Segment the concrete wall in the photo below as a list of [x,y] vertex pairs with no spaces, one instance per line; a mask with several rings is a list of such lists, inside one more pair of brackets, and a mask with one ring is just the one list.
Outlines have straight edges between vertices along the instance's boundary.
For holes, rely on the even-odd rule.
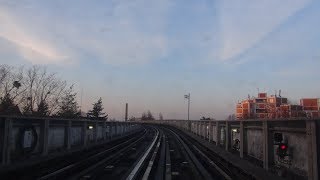
[[80,126],[75,126],[77,127],[72,127],[71,130],[71,146],[76,146],[81,144],[82,140],[81,134],[82,132],[82,127]]
[[[67,152],[74,149],[80,149],[99,144],[109,141],[113,138],[119,136],[138,130],[141,126],[134,123],[122,122],[107,122],[82,119],[64,119],[42,118],[32,118],[14,117],[0,116],[0,149],[1,155],[0,160],[2,166],[6,166],[15,163],[21,162],[22,159],[30,158],[34,158],[42,156],[46,156],[50,154],[59,152],[60,153]],[[32,146],[33,142],[35,146]]]
[[49,128],[49,136],[48,143],[49,151],[60,149],[63,149],[65,145],[65,129],[64,127],[60,127],[54,126]]
[[246,140],[247,155],[248,155],[255,158],[259,160],[263,160],[263,137],[262,130],[252,129],[248,130],[246,132],[247,139]]

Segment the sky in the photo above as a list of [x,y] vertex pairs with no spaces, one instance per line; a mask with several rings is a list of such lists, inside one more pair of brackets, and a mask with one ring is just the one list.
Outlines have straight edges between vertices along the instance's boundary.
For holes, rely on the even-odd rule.
[[249,95],[256,96],[258,91],[274,94],[275,90],[282,90],[282,95],[297,103],[301,97],[320,97],[320,1],[314,0],[165,0],[110,0],[106,1],[90,0],[0,0],[0,63],[16,66],[23,65],[43,65],[70,83],[75,83],[79,102],[82,88],[82,109],[87,111],[98,98],[102,97],[105,110],[112,119],[124,120],[125,103],[129,103],[129,116],[141,116],[142,112],[149,110],[157,117],[161,111],[165,119],[187,119],[187,100],[183,98],[186,93],[191,93],[190,119],[198,119],[202,116],[224,119],[230,114],[234,113],[236,103]]

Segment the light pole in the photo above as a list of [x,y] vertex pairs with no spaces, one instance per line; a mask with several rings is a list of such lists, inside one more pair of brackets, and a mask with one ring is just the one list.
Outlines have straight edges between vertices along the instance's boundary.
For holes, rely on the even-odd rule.
[[190,105],[190,93],[186,94],[188,95],[184,95],[184,98],[188,99],[188,121],[189,119]]

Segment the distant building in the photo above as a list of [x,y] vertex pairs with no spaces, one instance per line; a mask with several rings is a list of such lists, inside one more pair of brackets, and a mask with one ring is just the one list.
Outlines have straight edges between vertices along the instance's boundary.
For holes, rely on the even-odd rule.
[[[254,97],[243,100],[236,105],[236,119],[240,120],[243,119],[266,119],[285,118],[289,118],[306,117],[306,109],[310,109],[310,113],[312,114],[312,117],[319,117],[319,107],[320,101],[316,98],[317,104],[316,102],[317,106],[314,105],[315,100],[310,101],[310,99],[306,101],[304,100],[300,101],[309,106],[302,105],[303,103],[299,105],[294,105],[288,104],[288,100],[287,98],[275,95],[267,96],[267,93],[258,93],[258,97]],[[317,108],[318,115],[314,112]]]
[[306,112],[307,116],[307,117],[314,118],[319,118],[320,116],[320,98],[302,98],[304,99],[300,99],[300,105],[303,106],[303,110]]

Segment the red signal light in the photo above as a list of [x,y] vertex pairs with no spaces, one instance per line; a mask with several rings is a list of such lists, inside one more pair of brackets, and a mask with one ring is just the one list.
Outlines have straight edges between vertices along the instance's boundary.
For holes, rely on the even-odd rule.
[[287,146],[286,145],[282,145],[279,147],[283,150],[287,149]]
[[285,143],[280,143],[278,147],[277,153],[280,158],[282,159],[286,156],[288,156],[287,152],[288,148],[288,145]]

